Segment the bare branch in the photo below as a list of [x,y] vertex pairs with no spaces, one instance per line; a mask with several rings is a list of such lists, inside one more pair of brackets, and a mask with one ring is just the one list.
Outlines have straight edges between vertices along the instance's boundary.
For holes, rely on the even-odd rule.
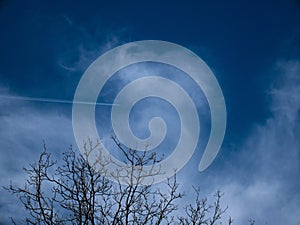
[[[218,190],[215,195],[215,202],[209,205],[206,198],[201,198],[199,188],[194,188],[196,196],[194,204],[187,204],[183,209],[185,215],[177,216],[179,208],[176,201],[184,196],[178,191],[179,184],[175,175],[162,184],[156,185],[141,185],[145,177],[158,175],[162,172],[153,169],[145,173],[143,167],[159,163],[155,153],[149,154],[146,150],[141,152],[133,149],[126,149],[114,137],[114,141],[125,157],[128,168],[116,172],[114,176],[116,182],[107,179],[106,165],[113,162],[108,158],[104,158],[101,152],[99,141],[93,142],[89,139],[84,147],[86,152],[78,155],[71,147],[63,153],[62,162],[58,163],[52,160],[51,155],[44,146],[37,162],[24,169],[28,177],[24,187],[17,187],[12,184],[4,188],[18,196],[25,209],[28,211],[28,216],[23,220],[27,224],[60,224],[64,225],[71,224],[85,224],[89,225],[104,224],[123,225],[148,224],[154,225],[165,224],[197,224],[214,225],[221,221],[222,216],[226,210],[221,208],[220,200],[223,194]],[[125,185],[121,182],[126,175],[129,182]],[[91,163],[90,158],[96,154],[97,158]],[[232,224],[233,220],[229,217],[228,224]],[[12,218],[12,224],[17,224]],[[254,221],[249,222],[253,225]]]

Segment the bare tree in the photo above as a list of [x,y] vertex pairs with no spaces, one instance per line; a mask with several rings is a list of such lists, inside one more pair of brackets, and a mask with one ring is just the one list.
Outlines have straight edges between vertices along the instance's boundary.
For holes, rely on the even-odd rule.
[[[89,163],[89,155],[100,147],[98,142],[94,144],[90,141],[86,142],[84,155],[77,155],[71,146],[63,155],[62,164],[52,160],[51,154],[47,151],[45,145],[37,163],[30,164],[29,168],[24,169],[28,176],[27,182],[24,187],[16,187],[11,183],[9,187],[4,187],[8,190],[19,197],[20,201],[28,212],[28,216],[23,220],[27,224],[45,224],[49,225],[58,224],[84,224],[88,225],[103,224],[123,225],[136,224],[151,224],[155,225],[164,224],[198,224],[213,225],[218,224],[227,208],[222,209],[220,202],[222,195],[221,191],[217,191],[215,195],[215,202],[209,205],[206,198],[200,198],[199,189],[195,189],[196,198],[194,204],[188,204],[182,211],[175,202],[184,195],[178,191],[179,184],[176,179],[176,175],[165,182],[163,187],[164,191],[156,185],[141,185],[143,177],[157,174],[160,171],[150,171],[154,174],[146,174],[141,173],[143,166],[159,162],[154,153],[149,155],[145,151],[141,153],[131,149],[125,149],[115,138],[114,140],[118,147],[123,152],[127,162],[133,169],[125,175],[130,177],[129,181],[125,186],[118,178],[120,174],[115,174],[116,182],[107,179],[107,174],[106,167],[108,163],[113,163],[108,159],[104,159],[99,154],[99,160],[93,163],[100,165],[100,169],[94,170],[93,164]],[[232,219],[229,217],[228,225],[232,224]],[[181,212],[185,215],[180,216],[176,214]],[[12,223],[17,224],[13,219]]]

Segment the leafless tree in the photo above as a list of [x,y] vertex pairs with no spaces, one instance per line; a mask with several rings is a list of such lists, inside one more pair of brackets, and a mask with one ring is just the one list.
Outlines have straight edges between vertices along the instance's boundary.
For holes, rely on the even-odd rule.
[[[207,199],[200,197],[199,189],[195,189],[196,198],[194,203],[186,205],[181,211],[176,201],[184,196],[178,189],[179,185],[175,176],[164,183],[163,191],[160,185],[140,185],[144,176],[154,175],[160,171],[150,171],[154,174],[144,174],[134,171],[136,167],[141,171],[143,166],[159,162],[154,153],[149,155],[146,151],[141,153],[131,149],[125,149],[115,138],[114,140],[119,148],[123,152],[127,162],[133,169],[128,175],[131,181],[124,185],[118,178],[118,174],[115,175],[116,182],[107,179],[106,165],[112,162],[108,159],[104,159],[99,155],[98,163],[97,172],[89,161],[89,155],[100,147],[98,142],[94,144],[89,140],[85,146],[85,154],[76,154],[72,147],[63,153],[62,163],[54,162],[51,155],[46,149],[45,144],[37,162],[24,169],[28,176],[26,184],[22,187],[17,187],[12,184],[5,188],[17,196],[29,214],[23,221],[27,224],[45,224],[49,225],[60,224],[84,224],[88,225],[103,224],[121,225],[148,224],[154,225],[165,224],[187,224],[212,225],[219,224],[222,216],[227,208],[222,209],[220,202],[222,195],[220,191],[216,191],[214,204],[208,204]],[[232,224],[233,219],[229,218],[228,225]],[[12,223],[18,223],[12,218]],[[185,215],[179,216],[181,212]]]

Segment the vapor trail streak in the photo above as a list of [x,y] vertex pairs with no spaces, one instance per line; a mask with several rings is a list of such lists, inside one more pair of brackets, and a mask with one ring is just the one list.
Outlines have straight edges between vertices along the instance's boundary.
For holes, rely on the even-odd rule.
[[94,102],[76,101],[66,100],[62,99],[44,98],[29,97],[21,96],[20,96],[1,95],[0,94],[0,98],[10,99],[14,100],[27,101],[46,102],[50,103],[54,103],[71,104],[85,104],[90,105],[107,106],[116,106],[117,104],[106,103],[100,102]]

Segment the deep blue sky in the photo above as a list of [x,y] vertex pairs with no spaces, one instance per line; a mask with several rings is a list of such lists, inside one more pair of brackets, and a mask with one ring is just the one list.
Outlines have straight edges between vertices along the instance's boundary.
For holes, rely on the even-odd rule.
[[[237,222],[245,222],[251,215],[261,223],[268,221],[275,224],[281,219],[288,224],[300,223],[299,210],[300,206],[299,163],[299,144],[300,70],[300,1],[295,0],[253,1],[148,1],[121,1],[64,1],[55,4],[51,1],[5,1],[0,1],[0,94],[72,100],[78,83],[85,69],[104,52],[118,45],[133,41],[153,39],[173,42],[188,48],[197,54],[208,64],[215,74],[223,91],[228,113],[227,130],[223,146],[216,160],[207,172],[201,175],[193,175],[194,179],[191,183],[204,187],[204,192],[209,193],[221,188],[228,193],[227,203],[232,210],[231,215],[237,218]],[[34,160],[39,151],[43,138],[57,153],[74,142],[71,120],[71,105],[25,102],[0,98],[0,141],[1,185],[22,176],[20,169]],[[0,197],[0,212],[11,213],[16,206],[4,197]],[[272,218],[267,210],[271,208],[277,213],[277,217]],[[0,223],[6,221],[6,214],[0,213]],[[246,202],[253,208],[240,209]],[[186,167],[186,171],[195,169],[192,163]],[[286,212],[293,214],[292,219]],[[200,160],[198,154],[194,160]],[[284,196],[278,200],[279,194]]]

